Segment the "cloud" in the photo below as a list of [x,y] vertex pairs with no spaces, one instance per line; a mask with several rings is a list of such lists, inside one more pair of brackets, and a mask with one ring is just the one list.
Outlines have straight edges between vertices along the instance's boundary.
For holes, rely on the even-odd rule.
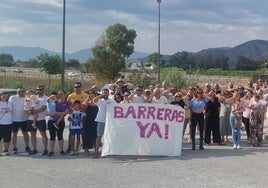
[[[267,27],[267,1],[263,0],[257,2],[249,0],[162,0],[161,6],[161,53],[170,54],[183,50],[188,51],[197,51],[206,48],[228,46],[234,46],[252,39],[267,39],[268,28]],[[117,23],[123,24],[137,32],[137,37],[135,41],[135,50],[152,53],[157,51],[158,27],[158,4],[156,0],[134,0],[130,1],[122,0],[111,1],[103,0],[66,0],[66,52],[72,52],[86,48],[92,47],[108,26]],[[39,46],[51,50],[60,51],[62,39],[62,10],[63,0],[10,0],[5,2],[0,2],[0,41],[1,45],[14,45]]]

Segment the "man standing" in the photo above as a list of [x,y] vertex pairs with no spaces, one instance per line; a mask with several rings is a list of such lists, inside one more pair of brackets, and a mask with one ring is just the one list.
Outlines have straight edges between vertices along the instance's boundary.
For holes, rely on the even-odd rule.
[[[48,153],[47,147],[48,143],[48,138],[46,134],[46,129],[47,127],[45,118],[46,112],[47,97],[48,96],[44,95],[44,86],[42,85],[38,85],[36,89],[38,98],[39,99],[37,103],[35,105],[34,110],[33,110],[28,118],[27,125],[28,131],[32,132],[31,133],[31,140],[33,149],[30,153],[30,155],[36,154],[38,152],[37,149],[37,136],[36,138],[37,129],[38,129],[41,135],[43,144],[44,146],[44,150],[42,154],[43,155],[47,155]],[[32,126],[33,122],[33,115],[34,113],[38,113],[38,117],[36,123],[36,128],[35,128]]]
[[[68,94],[67,101],[71,103],[71,107],[72,109],[72,105],[75,100],[79,100],[82,103],[87,99],[88,95],[88,94],[82,91],[82,83],[80,82],[75,82],[74,85],[74,92],[69,95]],[[70,134],[68,140],[69,145],[65,153],[70,153],[71,149],[70,136]]]
[[95,157],[98,158],[99,156],[99,148],[101,144],[101,139],[104,133],[105,122],[106,118],[107,105],[112,103],[116,103],[117,102],[113,99],[109,98],[109,89],[103,89],[101,95],[99,95],[93,99],[93,102],[98,106],[99,110],[96,117],[95,121],[97,122],[97,138],[95,144]]
[[11,102],[12,112],[13,121],[12,136],[13,154],[15,154],[18,152],[17,143],[17,138],[18,130],[21,129],[26,147],[24,151],[30,153],[31,151],[29,145],[29,135],[27,131],[27,120],[28,116],[24,111],[25,90],[23,87],[19,87],[17,90],[17,95],[14,95],[9,98],[10,104]]

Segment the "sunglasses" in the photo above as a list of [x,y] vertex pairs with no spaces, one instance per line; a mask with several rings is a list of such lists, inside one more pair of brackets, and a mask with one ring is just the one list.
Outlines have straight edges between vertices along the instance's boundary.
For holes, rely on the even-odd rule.
[[74,86],[74,88],[81,88],[81,86]]
[[26,91],[17,91],[17,93],[24,93]]
[[35,90],[39,91],[43,91],[45,89],[39,88],[41,89],[38,88]]

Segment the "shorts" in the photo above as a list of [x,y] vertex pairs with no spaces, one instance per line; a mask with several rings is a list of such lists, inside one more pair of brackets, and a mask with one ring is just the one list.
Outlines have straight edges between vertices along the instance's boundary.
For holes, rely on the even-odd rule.
[[103,136],[104,132],[105,123],[103,122],[98,122],[97,125],[97,136]]
[[21,122],[13,122],[13,126],[12,131],[14,133],[18,132],[18,131],[20,128],[22,132],[27,132],[27,121],[23,121]]
[[3,142],[10,142],[11,140],[12,124],[7,124],[9,125],[0,125],[0,142],[3,138]]
[[82,129],[70,129],[69,135],[72,136],[82,134]]
[[36,127],[38,128],[34,129],[32,125],[33,121],[34,120],[27,120],[27,131],[32,132],[37,131],[37,129],[41,132],[45,132],[47,129],[46,121],[44,120],[42,120],[36,121]]

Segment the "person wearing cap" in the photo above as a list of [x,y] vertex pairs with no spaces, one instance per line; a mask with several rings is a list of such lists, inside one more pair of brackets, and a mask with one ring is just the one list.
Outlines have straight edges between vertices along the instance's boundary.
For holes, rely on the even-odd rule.
[[146,103],[150,100],[151,96],[151,92],[152,93],[150,89],[145,89],[144,92],[144,102]]
[[116,88],[117,86],[121,88],[122,93],[125,93],[125,91],[128,91],[134,88],[133,84],[125,81],[123,77],[121,77],[117,79],[116,82],[109,85],[109,90],[114,90],[115,86]]
[[9,96],[8,93],[4,92],[3,91],[0,95],[0,143],[3,139],[3,150],[1,154],[2,156],[4,155],[8,155],[9,153],[9,151],[8,151],[11,139],[12,125],[12,108],[11,104],[8,100]]

